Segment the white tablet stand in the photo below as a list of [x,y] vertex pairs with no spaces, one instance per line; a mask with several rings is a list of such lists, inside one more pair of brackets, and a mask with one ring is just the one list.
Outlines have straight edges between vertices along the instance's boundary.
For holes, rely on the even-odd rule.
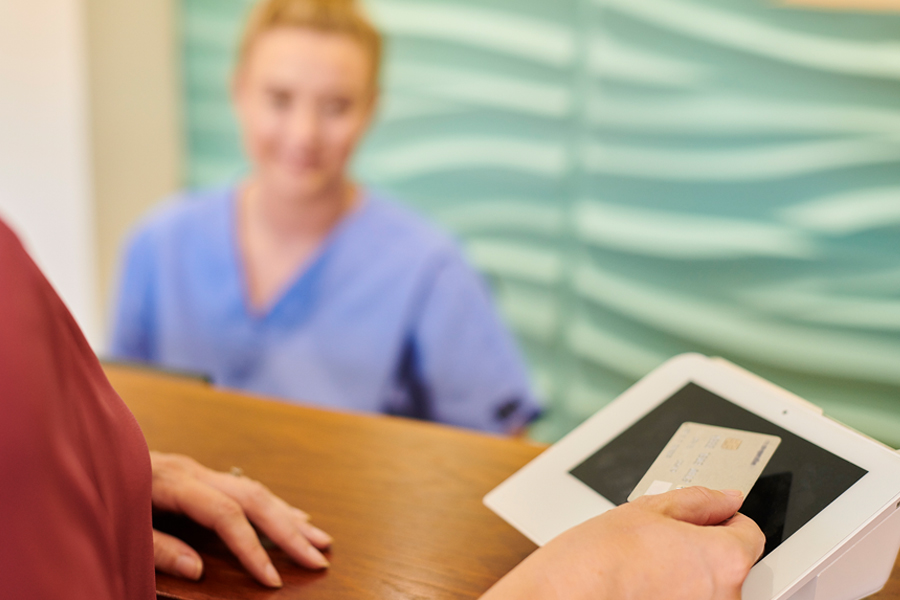
[[726,361],[693,354],[672,358],[485,496],[485,504],[541,546],[560,533],[616,505],[570,472],[690,382],[862,469],[866,473],[757,564],[744,584],[742,596],[745,600],[858,600],[879,591],[890,577],[900,546],[900,457],[898,453],[824,415],[822,409]]
[[887,519],[871,529],[859,535],[859,540],[833,562],[799,590],[790,596],[788,600],[858,600],[879,591],[889,579],[895,559],[900,548],[900,510],[895,510]]
[[[890,576],[900,548],[900,510],[894,510],[888,517],[860,532],[845,546],[848,550],[833,558],[833,562],[785,600],[859,600],[875,593],[883,588]],[[713,358],[714,362],[731,368],[768,385],[773,384],[723,359]],[[822,414],[821,408],[795,395],[794,400],[803,408]]]

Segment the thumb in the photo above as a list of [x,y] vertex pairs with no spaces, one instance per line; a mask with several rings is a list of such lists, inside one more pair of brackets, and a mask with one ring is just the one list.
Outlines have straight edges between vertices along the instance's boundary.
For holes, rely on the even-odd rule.
[[724,492],[711,490],[707,488],[697,486],[671,491],[663,494],[652,496],[643,496],[632,503],[637,507],[653,511],[677,520],[698,525],[716,525],[732,517],[740,508],[743,502],[743,496],[740,492],[732,491]]
[[203,572],[203,564],[199,555],[192,548],[182,541],[172,536],[154,529],[153,534],[154,558],[156,569],[167,574],[192,580],[198,580]]

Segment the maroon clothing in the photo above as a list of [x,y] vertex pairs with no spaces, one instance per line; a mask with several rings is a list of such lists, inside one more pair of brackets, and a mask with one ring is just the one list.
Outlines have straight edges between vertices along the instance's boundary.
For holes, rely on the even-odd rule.
[[7,598],[90,600],[155,599],[151,514],[151,472],[148,450],[138,424],[108,382],[96,358],[69,312],[8,227],[0,221],[0,596]]

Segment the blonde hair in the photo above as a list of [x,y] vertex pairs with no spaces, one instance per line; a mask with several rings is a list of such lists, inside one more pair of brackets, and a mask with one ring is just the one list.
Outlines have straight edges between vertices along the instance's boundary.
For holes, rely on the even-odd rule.
[[318,32],[346,35],[361,45],[372,61],[372,83],[377,88],[382,52],[382,39],[380,34],[358,5],[357,0],[263,0],[254,7],[246,26],[239,49],[238,60],[239,67],[244,63],[254,44],[265,33],[276,28],[289,27],[303,28]]

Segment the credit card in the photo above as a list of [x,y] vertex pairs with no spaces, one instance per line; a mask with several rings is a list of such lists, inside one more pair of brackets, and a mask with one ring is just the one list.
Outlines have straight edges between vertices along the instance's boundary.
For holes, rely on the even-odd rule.
[[701,486],[716,490],[734,489],[742,491],[745,497],[749,493],[781,442],[781,438],[776,436],[691,422],[685,422],[678,430],[628,497],[629,502],[641,496],[660,494],[671,490],[694,486]]

